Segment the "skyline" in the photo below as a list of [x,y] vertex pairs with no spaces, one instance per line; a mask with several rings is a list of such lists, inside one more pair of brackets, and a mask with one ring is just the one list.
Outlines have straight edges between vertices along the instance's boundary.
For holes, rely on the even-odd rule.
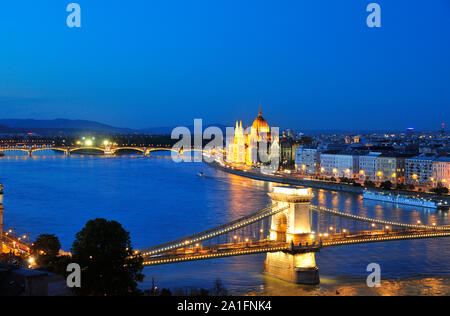
[[[0,118],[0,131],[2,127],[20,130],[25,130],[29,129],[29,131],[44,129],[53,129],[57,130],[70,129],[88,130],[93,127],[92,132],[106,132],[110,128],[116,130],[113,132],[109,131],[109,133],[140,133],[152,135],[163,135],[170,134],[173,129],[177,127],[188,127],[191,131],[194,127],[194,120],[189,124],[182,124],[170,126],[150,126],[146,128],[139,128],[121,127],[112,125],[97,121],[89,120],[69,119],[61,118],[46,120],[39,120],[31,118],[25,119],[4,119]],[[409,127],[404,129],[400,128],[378,129],[309,129],[276,126],[276,124],[270,126],[280,128],[281,131],[291,130],[298,132],[310,134],[331,133],[344,133],[348,134],[367,133],[407,133],[411,128],[414,132],[433,133],[442,132],[442,124],[437,128],[420,130],[413,127]],[[202,126],[204,131],[207,127],[216,127],[223,129],[229,127],[234,129],[236,122],[222,123],[224,122],[206,122],[202,121]],[[242,123],[244,128],[249,128],[252,122],[237,120]],[[443,131],[447,132],[447,127],[445,123]]]
[[379,2],[382,8],[382,28],[370,30],[365,24],[367,3],[358,2],[338,3],[328,0],[318,3],[272,2],[266,1],[231,2],[153,3],[121,5],[117,3],[78,1],[82,9],[82,29],[69,29],[65,25],[67,3],[56,4],[49,0],[35,2],[27,0],[15,3],[1,3],[0,8],[0,31],[6,48],[0,52],[0,94],[1,118],[36,119],[52,119],[59,118],[91,120],[118,127],[138,129],[192,124],[194,118],[201,118],[208,123],[232,124],[237,118],[250,123],[257,113],[259,101],[269,125],[302,130],[403,130],[410,126],[420,130],[437,130],[450,114],[450,60],[450,43],[445,41],[450,25],[450,4],[444,0],[438,0],[431,4],[415,1]]

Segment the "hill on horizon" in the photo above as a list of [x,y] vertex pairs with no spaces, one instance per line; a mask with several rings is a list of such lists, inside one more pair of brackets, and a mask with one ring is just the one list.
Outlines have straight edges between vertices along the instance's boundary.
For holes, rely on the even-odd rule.
[[20,119],[0,119],[0,125],[10,129],[23,130],[28,130],[32,131],[35,130],[39,131],[44,130],[75,131],[83,131],[100,132],[124,134],[125,133],[133,133],[132,129],[114,127],[112,126],[94,121],[82,120],[56,119],[52,120]]

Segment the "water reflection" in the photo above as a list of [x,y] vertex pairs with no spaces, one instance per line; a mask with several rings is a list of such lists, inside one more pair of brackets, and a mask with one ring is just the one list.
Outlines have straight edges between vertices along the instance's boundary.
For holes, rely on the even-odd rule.
[[304,296],[308,295],[319,296],[354,296],[358,295],[371,296],[409,296],[413,295],[424,296],[438,296],[447,295],[450,287],[450,280],[442,278],[419,278],[404,280],[383,280],[380,288],[370,288],[366,286],[364,280],[353,280],[342,285],[342,280],[322,279],[322,283],[318,286],[305,286],[295,285],[266,276],[264,278],[264,286],[262,290],[249,293],[249,295],[269,295]]

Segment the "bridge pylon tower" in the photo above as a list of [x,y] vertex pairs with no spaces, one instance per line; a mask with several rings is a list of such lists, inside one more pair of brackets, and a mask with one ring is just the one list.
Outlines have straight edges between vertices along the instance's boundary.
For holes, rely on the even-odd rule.
[[[287,209],[279,213],[272,216],[270,234],[270,240],[289,243],[296,246],[303,240],[312,233],[312,214],[310,208],[310,202],[314,196],[311,189],[279,186],[274,188],[273,192],[269,194],[274,204],[278,203],[281,207],[285,206]],[[279,251],[281,252],[268,253],[264,265],[264,273],[292,283],[314,285],[320,283],[319,272],[315,262],[315,252],[297,253],[294,251]]]

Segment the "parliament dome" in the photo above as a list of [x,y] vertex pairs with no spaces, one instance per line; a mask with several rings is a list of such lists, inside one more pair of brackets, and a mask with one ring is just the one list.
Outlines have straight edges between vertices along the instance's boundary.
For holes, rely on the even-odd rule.
[[255,119],[252,125],[252,128],[254,128],[259,131],[260,130],[269,130],[269,126],[265,119],[263,117],[261,112],[261,108],[260,108],[258,117]]

